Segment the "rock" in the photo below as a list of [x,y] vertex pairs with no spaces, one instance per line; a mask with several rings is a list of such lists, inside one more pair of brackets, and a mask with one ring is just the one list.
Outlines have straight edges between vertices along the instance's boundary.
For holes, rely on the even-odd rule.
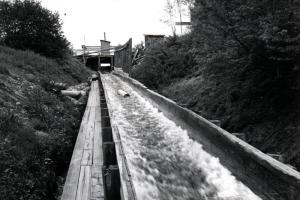
[[68,87],[66,90],[78,90],[76,91],[83,90],[87,90],[85,89],[89,87],[88,83],[81,83],[81,84],[73,86]]
[[80,92],[81,96],[85,96],[87,94],[86,91],[82,90]]
[[284,163],[284,159],[282,154],[281,154],[267,153],[267,155],[279,161]]
[[246,141],[246,135],[243,133],[231,133],[238,138],[243,140]]
[[78,105],[79,105],[79,104],[78,100],[75,99],[69,96],[66,96],[73,104]]
[[67,84],[58,82],[54,82],[53,85],[54,87],[60,90],[65,90],[67,88]]
[[48,137],[49,135],[46,133],[42,131],[36,131],[34,134],[39,137],[44,138]]
[[129,97],[130,95],[126,92],[123,90],[118,90],[118,94],[124,97]]
[[83,95],[85,96],[81,96],[78,100],[76,105],[85,105],[87,101],[87,97],[88,99],[87,95]]
[[95,74],[93,74],[91,78],[93,80],[91,81],[95,81],[98,80],[98,76]]
[[25,77],[28,81],[33,82],[34,82],[36,78],[35,75],[34,75],[30,73],[26,74],[25,73]]
[[221,121],[219,120],[209,120],[210,122],[220,127],[221,127]]

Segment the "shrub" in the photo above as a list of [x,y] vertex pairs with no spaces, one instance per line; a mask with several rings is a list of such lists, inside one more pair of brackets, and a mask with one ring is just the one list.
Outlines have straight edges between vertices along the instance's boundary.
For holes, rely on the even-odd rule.
[[154,88],[158,88],[161,86],[169,84],[174,80],[178,78],[181,78],[193,72],[195,63],[188,51],[191,40],[190,36],[187,35],[182,37],[173,36],[168,38],[165,42],[159,43],[146,50],[144,59],[142,63],[133,67],[130,72],[131,76],[139,80],[149,87]]

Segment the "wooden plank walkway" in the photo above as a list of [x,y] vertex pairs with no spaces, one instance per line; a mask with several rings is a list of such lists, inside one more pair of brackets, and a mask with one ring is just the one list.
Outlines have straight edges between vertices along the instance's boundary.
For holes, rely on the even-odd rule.
[[100,103],[100,94],[99,89],[98,80],[92,82],[88,100],[85,112],[83,116],[81,126],[77,138],[72,157],[61,200],[104,200],[103,180],[102,173],[103,158],[102,147],[101,122]]

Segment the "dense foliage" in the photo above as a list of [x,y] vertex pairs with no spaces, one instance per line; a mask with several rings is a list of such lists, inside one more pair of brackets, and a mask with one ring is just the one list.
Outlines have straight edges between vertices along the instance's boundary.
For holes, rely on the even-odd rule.
[[287,162],[300,168],[300,157],[294,152],[299,152],[299,130],[298,123],[300,118],[298,98],[300,93],[299,77],[300,55],[300,44],[299,5],[290,3],[282,0],[271,3],[274,1],[246,0],[194,0],[191,7],[192,25],[190,33],[183,36],[172,36],[163,43],[159,44],[145,52],[145,60],[132,68],[131,75],[150,87],[178,101],[209,119],[221,119],[224,128],[233,132],[246,132],[247,141],[264,151],[274,153],[281,152],[285,157]]
[[[198,64],[208,72],[215,73],[223,73],[228,70],[232,73],[237,73],[242,80],[244,78],[252,80],[252,85],[249,85],[249,95],[254,98],[265,96],[266,90],[270,97],[279,103],[285,100],[292,91],[290,91],[293,79],[293,70],[299,63],[300,48],[299,44],[300,38],[300,31],[297,16],[293,16],[293,7],[285,1],[279,1],[275,4],[272,4],[268,1],[250,1],[246,0],[242,1],[233,0],[227,1],[212,0],[214,1],[201,0],[197,0],[192,10],[193,28],[192,26],[194,42],[193,51]],[[282,95],[283,98],[276,99]]]
[[62,34],[62,25],[58,13],[54,13],[41,6],[39,2],[32,0],[25,0],[3,1],[0,1],[0,44],[15,48],[24,50],[28,49],[48,57],[55,58],[62,58],[69,50],[69,43]]
[[166,85],[171,83],[173,79],[180,78],[192,73],[193,68],[192,70],[191,66],[195,65],[195,62],[191,55],[188,51],[191,44],[190,36],[189,35],[178,38],[177,36],[168,38],[165,43],[160,43],[156,44],[145,52],[146,56],[142,63],[131,70],[131,75],[143,81],[147,85],[152,88],[157,88],[162,85]]

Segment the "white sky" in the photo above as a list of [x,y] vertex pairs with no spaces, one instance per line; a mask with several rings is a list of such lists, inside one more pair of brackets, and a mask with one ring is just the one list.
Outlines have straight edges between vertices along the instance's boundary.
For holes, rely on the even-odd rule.
[[143,34],[160,34],[171,35],[171,28],[160,20],[167,18],[166,17],[165,6],[165,0],[40,0],[43,6],[53,11],[58,11],[63,22],[63,30],[66,37],[73,45],[75,49],[79,49],[84,42],[84,34],[85,36],[86,45],[100,45],[100,39],[104,39],[103,32],[106,32],[107,40],[111,41],[112,45],[124,44],[132,36],[134,44],[140,43],[144,38]]

